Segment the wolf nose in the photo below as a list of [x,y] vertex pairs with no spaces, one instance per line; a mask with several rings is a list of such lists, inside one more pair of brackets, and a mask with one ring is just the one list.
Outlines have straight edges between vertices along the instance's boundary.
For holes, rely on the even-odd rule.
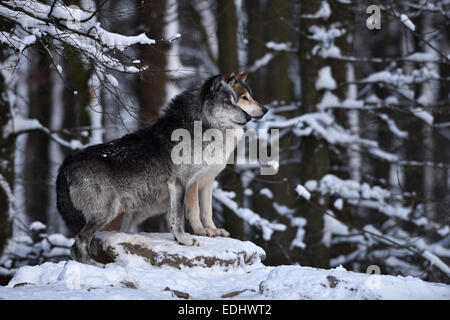
[[265,107],[263,107],[263,111],[265,115],[269,110]]
[[252,119],[251,116],[246,113],[245,114],[246,122],[248,122]]

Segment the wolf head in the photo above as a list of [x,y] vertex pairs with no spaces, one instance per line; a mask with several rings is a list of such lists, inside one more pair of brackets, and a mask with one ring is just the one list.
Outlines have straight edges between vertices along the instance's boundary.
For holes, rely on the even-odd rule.
[[218,75],[206,80],[202,87],[203,106],[203,118],[213,127],[221,129],[226,128],[235,128],[244,126],[247,122],[251,120],[251,116],[244,111],[241,107],[237,105],[237,95],[231,86],[227,83],[222,75]]
[[245,82],[247,76],[247,72],[236,75],[234,73],[226,74],[224,77],[225,81],[231,86],[236,94],[237,98],[237,105],[241,108],[254,119],[260,119],[267,113],[268,109],[266,108],[252,97],[252,93],[250,88]]

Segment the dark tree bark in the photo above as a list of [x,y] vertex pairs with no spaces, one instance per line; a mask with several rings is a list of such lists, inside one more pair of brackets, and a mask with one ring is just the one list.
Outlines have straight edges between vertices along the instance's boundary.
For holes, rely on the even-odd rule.
[[[151,46],[143,46],[139,49],[142,62],[150,66],[148,71],[144,73],[143,78],[139,81],[138,90],[138,95],[140,103],[139,114],[139,127],[147,127],[155,122],[159,115],[159,111],[166,101],[166,87],[168,79],[166,71],[167,59],[167,53],[169,49],[169,44],[162,42],[158,42]],[[166,9],[167,5],[165,0],[146,0],[142,2],[138,1],[143,5],[137,12],[138,23],[143,26],[145,32],[155,39],[162,39],[164,36]],[[157,216],[149,219],[142,224],[142,229],[147,232],[167,232],[168,228],[165,216]]]
[[[244,0],[244,5],[248,18],[247,29],[248,49],[247,58],[249,66],[259,59],[263,57],[266,51],[264,41],[265,35],[264,37],[265,28],[264,30],[265,21],[263,3],[261,0]],[[264,81],[260,80],[265,78],[266,72],[265,67],[249,74],[247,82],[251,85],[254,97],[259,101],[263,102],[267,102],[265,99]]]
[[[322,212],[305,201],[301,199],[298,202],[297,212],[299,216],[303,216],[307,219],[306,232],[304,240],[306,247],[300,262],[302,265],[306,265],[318,267],[329,267],[329,252],[322,242],[324,221]],[[315,83],[317,79],[319,70],[325,66],[325,60],[318,57],[311,58],[312,49],[316,42],[303,36],[300,36],[299,57],[301,82],[301,89],[302,103],[301,110],[302,114],[317,112],[317,105],[321,100],[323,92],[315,90]],[[329,153],[327,141],[311,135],[302,138],[301,145],[301,161],[299,173],[302,183],[311,180],[320,180],[329,170]],[[320,1],[313,1],[303,0],[301,3],[301,14],[313,14],[317,12],[321,5]],[[300,23],[300,30],[304,33],[308,33],[309,28],[313,25],[320,25],[323,21],[314,19],[302,19]],[[318,198],[312,196],[311,200],[317,204]],[[327,199],[323,205],[327,207]]]
[[234,1],[217,1],[217,31],[219,51],[218,58],[218,63],[219,69],[222,74],[230,72],[238,72],[239,66],[237,51],[237,29],[238,25]]
[[[149,66],[149,71],[145,72],[139,86],[140,111],[139,118],[141,127],[145,127],[155,122],[158,117],[159,110],[165,102],[167,77],[166,70],[166,56],[169,46],[163,42],[159,42],[153,45],[140,47],[140,53],[142,62]],[[148,33],[153,39],[162,39],[164,35],[166,4],[166,0],[146,0],[139,3],[143,6],[137,11],[137,18],[139,23],[144,26],[144,31]]]
[[[27,156],[25,159],[24,173],[25,201],[27,214],[30,218],[30,221],[39,221],[46,223],[47,217],[49,193],[49,157],[48,150],[50,141],[49,137],[41,132],[29,132],[25,150]],[[29,96],[29,117],[33,119],[38,119],[43,125],[48,126],[48,119],[50,118],[51,94],[50,70],[49,67],[51,65],[50,60],[45,52],[43,47],[39,46],[34,53],[36,59],[36,63],[32,65],[29,80],[30,89]]]
[[[237,28],[238,26],[236,9],[234,1],[217,1],[216,16],[217,29],[218,47],[218,65],[219,69],[222,74],[239,71],[239,67],[237,51]],[[228,169],[223,171],[220,175],[221,186],[226,190],[232,190],[236,192],[237,196],[236,201],[242,204],[242,186],[240,182],[240,175]],[[232,237],[242,239],[245,237],[243,221],[228,209],[224,208],[224,226],[230,233]]]
[[[11,190],[13,189],[14,175],[14,156],[15,138],[12,134],[5,138],[4,139],[3,132],[4,125],[11,119],[9,101],[6,100],[5,87],[5,79],[0,75],[0,158],[2,162],[0,166],[0,179],[5,179],[1,183],[8,185]],[[4,188],[0,187],[0,256],[1,256],[5,245],[12,234],[12,224],[9,215],[10,202]],[[4,62],[7,57],[6,49],[0,44],[0,62]]]
[[[274,100],[281,101],[288,103],[292,100],[292,84],[288,75],[290,64],[290,58],[291,54],[287,52],[281,52],[268,64],[265,85],[265,101],[270,102]],[[291,28],[288,21],[291,21],[291,14],[290,1],[286,0],[273,0],[271,1],[266,1],[265,14],[265,42],[285,43],[289,42],[289,32]]]

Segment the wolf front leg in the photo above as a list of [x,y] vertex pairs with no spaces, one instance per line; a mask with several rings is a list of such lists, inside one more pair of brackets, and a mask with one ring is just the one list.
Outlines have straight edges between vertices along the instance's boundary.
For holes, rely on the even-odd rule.
[[187,187],[185,195],[185,210],[186,216],[191,226],[194,233],[198,235],[211,237],[215,236],[214,232],[210,229],[204,228],[202,223],[200,219],[200,209],[198,199],[198,181],[196,181]]
[[213,221],[212,217],[213,213],[212,208],[212,192],[214,183],[214,179],[206,183],[203,188],[199,190],[200,204],[200,209],[201,219],[205,228],[215,236],[222,237],[227,237],[230,235],[229,232],[224,229],[216,227]]
[[174,178],[170,178],[167,182],[169,194],[169,199],[170,203],[169,210],[169,223],[171,231],[176,240],[181,244],[189,246],[199,245],[198,241],[188,234],[184,232],[183,218],[184,214],[183,205],[184,200],[185,188]]

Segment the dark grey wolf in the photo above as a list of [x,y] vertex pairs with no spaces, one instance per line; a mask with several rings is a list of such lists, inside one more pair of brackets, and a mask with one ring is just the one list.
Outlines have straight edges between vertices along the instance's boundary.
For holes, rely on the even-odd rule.
[[125,231],[133,224],[137,224],[153,215],[168,213],[170,229],[176,240],[183,245],[198,245],[197,241],[184,231],[183,219],[184,213],[183,204],[186,188],[209,167],[206,163],[194,164],[174,164],[171,158],[171,151],[176,143],[170,139],[172,132],[177,129],[185,129],[193,133],[194,121],[202,121],[203,130],[216,129],[223,131],[230,128],[241,128],[252,118],[236,105],[237,97],[231,86],[225,82],[222,76],[218,75],[203,82],[200,86],[185,91],[174,98],[154,125],[105,144],[91,146],[66,158],[60,168],[57,179],[57,207],[68,227],[76,236],[71,252],[73,258],[78,261],[96,265],[89,252],[90,243],[95,233],[102,230],[118,230]]
[[[199,178],[187,187],[185,198],[185,206],[186,216],[195,234],[209,237],[220,236],[226,237],[230,235],[225,229],[217,228],[212,218],[212,194],[214,181],[220,172],[225,168],[226,163],[209,166]],[[269,111],[264,106],[252,97],[252,91],[245,81],[247,76],[246,72],[236,75],[233,73],[224,76],[226,81],[231,85],[237,96],[237,105],[254,119],[260,119]],[[235,130],[236,135],[230,143],[235,147],[243,135],[243,130]],[[227,158],[231,155],[227,155]]]

